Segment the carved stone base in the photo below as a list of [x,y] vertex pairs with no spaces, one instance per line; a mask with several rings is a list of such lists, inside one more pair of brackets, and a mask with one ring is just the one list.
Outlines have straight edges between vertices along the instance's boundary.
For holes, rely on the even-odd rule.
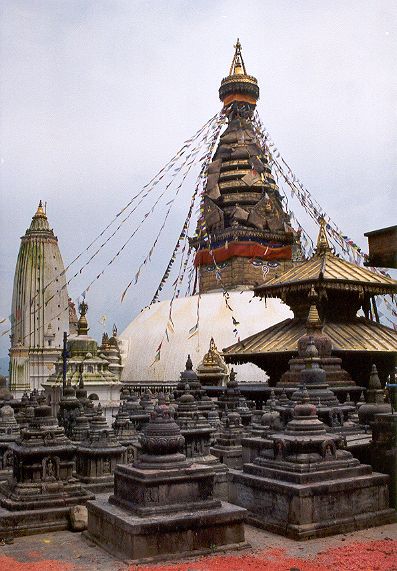
[[120,559],[138,562],[171,559],[176,556],[180,558],[200,554],[211,553],[221,548],[239,548],[247,546],[245,542],[243,521],[246,510],[226,503],[212,509],[193,511],[179,511],[178,513],[140,517],[130,511],[111,504],[105,500],[100,499],[88,502],[88,527],[87,536],[104,549]]
[[231,476],[229,501],[248,509],[248,521],[268,530],[294,539],[301,540],[351,531],[362,528],[377,526],[395,521],[396,512],[389,508],[388,491],[387,487],[388,477],[378,473],[372,473],[370,467],[361,465],[359,470],[346,468],[342,473],[334,474],[332,469],[317,476],[318,482],[315,473],[305,475],[284,474],[278,469],[273,470],[252,464],[244,465],[244,473],[232,471]]

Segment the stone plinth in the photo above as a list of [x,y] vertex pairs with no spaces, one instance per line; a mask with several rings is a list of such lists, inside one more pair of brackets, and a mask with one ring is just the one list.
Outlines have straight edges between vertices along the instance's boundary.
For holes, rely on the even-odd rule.
[[371,466],[361,464],[347,451],[339,448],[340,444],[339,436],[326,432],[325,425],[318,419],[316,407],[310,404],[307,394],[303,403],[295,406],[293,420],[289,422],[284,433],[274,434],[269,437],[273,444],[273,450],[264,449],[254,462],[244,465],[242,473],[233,472],[229,500],[248,509],[250,521],[272,531],[298,540],[344,532],[387,523],[395,520],[395,512],[389,508],[388,487],[388,476],[372,472]]
[[88,503],[88,536],[115,556],[136,561],[163,559],[210,552],[221,547],[238,547],[244,545],[243,517],[246,511],[213,498],[214,475],[213,467],[189,463],[182,452],[185,440],[166,406],[160,406],[153,413],[141,439],[142,453],[138,461],[132,466],[118,466],[115,471],[115,490],[109,501],[99,500]]

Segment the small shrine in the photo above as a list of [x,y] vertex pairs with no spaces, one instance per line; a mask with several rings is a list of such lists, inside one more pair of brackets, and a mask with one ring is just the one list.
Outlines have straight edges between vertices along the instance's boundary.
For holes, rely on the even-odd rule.
[[69,528],[69,511],[72,506],[83,503],[94,497],[83,489],[80,483],[74,476],[74,463],[76,448],[65,435],[64,428],[60,427],[51,413],[51,406],[41,405],[34,408],[34,416],[28,428],[21,431],[20,439],[9,445],[14,457],[13,478],[10,482],[0,484],[0,537],[26,535],[48,531],[62,530]]
[[5,405],[0,408],[0,481],[11,479],[13,472],[13,451],[8,447],[20,437],[20,429],[14,415],[14,409],[9,405]]
[[85,488],[95,493],[111,491],[113,487],[113,475],[116,465],[125,461],[126,454],[126,450],[116,438],[113,430],[109,427],[103,414],[102,408],[98,405],[95,416],[90,419],[90,426],[88,436],[85,440],[79,442],[77,449],[76,462],[76,475]]
[[220,432],[215,445],[210,448],[211,454],[215,456],[224,464],[230,468],[237,469],[241,469],[243,465],[242,454],[242,447],[241,442],[244,432],[240,416],[238,412],[226,412],[223,418]]
[[211,338],[208,352],[204,355],[203,359],[196,369],[197,376],[201,385],[210,386],[221,386],[225,384],[229,374],[228,366],[220,354],[217,348],[213,338]]
[[166,407],[156,407],[141,436],[142,454],[132,466],[116,466],[114,493],[108,500],[98,499],[88,503],[88,537],[117,557],[137,562],[162,560],[176,554],[180,557],[206,553],[229,546],[235,548],[244,545],[244,509],[213,499],[214,473],[212,466],[200,465],[189,462],[183,453],[184,439],[179,428]]
[[283,432],[271,434],[269,438],[272,443],[271,449],[263,449],[260,454],[252,463],[244,464],[242,473],[232,473],[230,501],[249,510],[249,521],[255,522],[269,530],[296,539],[306,539],[380,525],[394,521],[396,512],[389,508],[388,476],[373,472],[371,466],[362,464],[347,451],[342,448],[340,435],[327,432],[326,426],[318,419],[316,405],[310,403],[307,391],[301,403],[295,405],[293,417]]
[[376,365],[373,365],[369,379],[367,392],[366,393],[366,402],[358,409],[358,416],[361,424],[369,426],[375,421],[375,415],[382,413],[388,413],[392,412],[391,404],[385,402],[385,392],[381,384]]

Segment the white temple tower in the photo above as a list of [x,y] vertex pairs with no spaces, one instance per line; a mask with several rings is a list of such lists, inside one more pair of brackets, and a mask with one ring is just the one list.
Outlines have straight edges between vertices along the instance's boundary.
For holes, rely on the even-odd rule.
[[37,211],[33,217],[30,227],[22,238],[15,271],[12,302],[11,321],[12,328],[10,356],[10,389],[19,397],[25,390],[41,389],[41,383],[45,381],[54,370],[54,365],[58,358],[62,349],[63,331],[69,332],[69,317],[68,296],[65,274],[61,275],[64,267],[57,239],[49,225],[46,214],[40,201]]

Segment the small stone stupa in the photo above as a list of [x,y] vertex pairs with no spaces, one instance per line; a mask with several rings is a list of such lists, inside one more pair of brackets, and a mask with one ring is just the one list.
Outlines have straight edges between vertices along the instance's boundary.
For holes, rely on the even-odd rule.
[[391,404],[385,402],[385,395],[378,374],[376,365],[373,365],[369,380],[367,393],[366,394],[366,403],[359,407],[358,414],[360,423],[364,425],[370,425],[374,422],[376,414],[383,413],[388,413],[392,412]]
[[74,476],[74,461],[76,448],[65,435],[63,427],[59,426],[56,420],[51,414],[51,406],[41,405],[34,408],[34,416],[28,428],[22,431],[20,438],[15,443],[9,444],[14,456],[13,480],[9,483],[0,484],[0,537],[16,536],[67,529],[69,525],[69,510],[72,506],[83,503],[94,497],[84,490]]
[[268,436],[273,444],[272,449],[264,449],[254,462],[245,464],[242,473],[234,473],[231,485],[230,501],[249,509],[249,518],[269,530],[296,539],[306,539],[380,525],[394,521],[395,512],[389,508],[388,476],[372,472],[371,466],[362,464],[348,451],[341,449],[340,436],[326,431],[325,425],[318,419],[316,406],[310,403],[307,392],[301,404],[295,406],[293,419],[288,423],[286,431]]
[[90,426],[88,437],[78,444],[76,460],[76,475],[86,488],[95,493],[111,491],[113,487],[113,473],[117,464],[123,463],[126,455],[126,450],[116,438],[113,430],[109,427],[103,414],[102,407],[98,405],[95,416],[90,419]]
[[216,443],[210,450],[211,454],[215,456],[224,464],[230,468],[237,469],[241,469],[243,464],[242,457],[242,447],[241,442],[244,432],[239,412],[227,412],[224,417],[222,423],[222,427]]
[[201,554],[230,546],[236,547],[244,545],[244,530],[243,521],[245,510],[213,499],[214,474],[213,467],[193,464],[187,461],[183,453],[184,439],[178,426],[165,406],[156,407],[141,437],[142,453],[138,461],[132,466],[118,466],[115,471],[115,482],[114,495],[107,500],[99,499],[88,503],[88,537],[119,558],[138,561],[165,559],[176,555],[180,558],[197,553]]
[[20,434],[20,430],[14,415],[14,411],[12,407],[8,405],[5,405],[0,408],[0,480],[6,480],[12,477],[13,469],[13,452],[9,449],[10,444],[18,439]]

